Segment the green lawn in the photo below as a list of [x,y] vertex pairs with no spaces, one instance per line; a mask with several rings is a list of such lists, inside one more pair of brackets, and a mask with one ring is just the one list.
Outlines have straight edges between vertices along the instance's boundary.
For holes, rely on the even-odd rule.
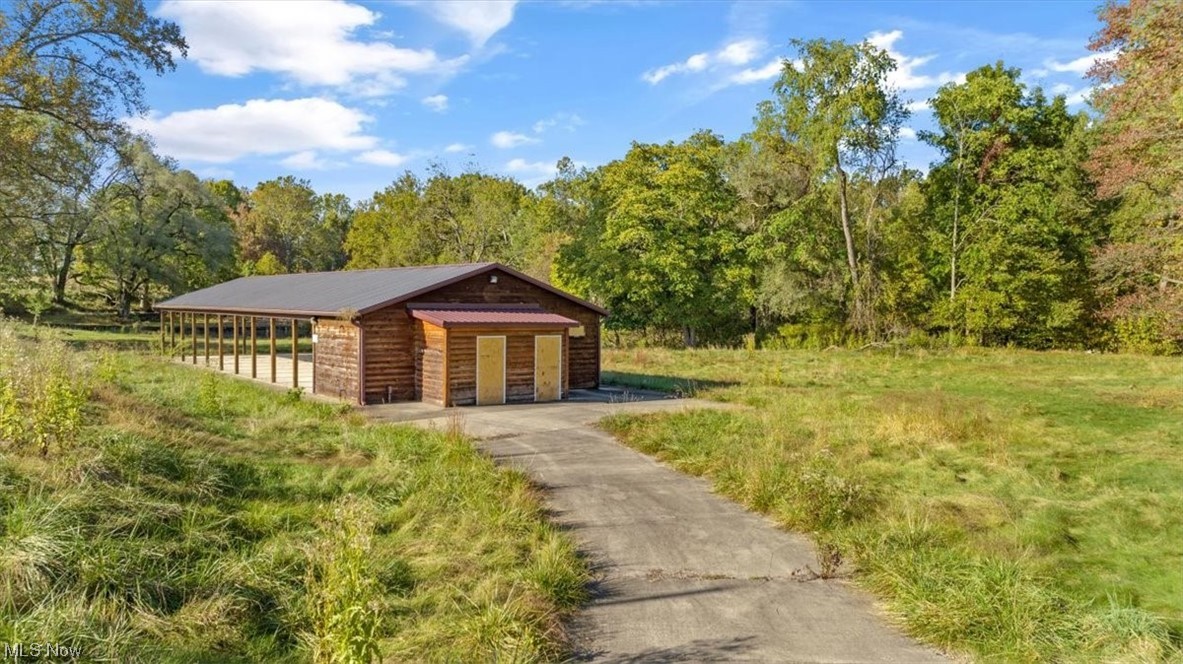
[[[583,600],[588,571],[568,538],[547,523],[537,492],[522,475],[496,467],[458,435],[367,424],[348,408],[305,401],[237,380],[120,349],[101,333],[87,332],[88,350],[74,350],[54,333],[0,321],[0,642],[50,642],[81,647],[86,660],[177,662],[280,661],[553,661],[566,652],[560,621]],[[79,429],[70,427],[70,401],[46,395],[71,395],[85,385]],[[28,437],[41,430],[52,432],[45,456]]]
[[612,418],[605,425],[631,445],[689,472],[711,478],[717,490],[798,530],[813,533],[826,551],[838,551],[857,582],[875,592],[909,631],[932,644],[991,660],[1180,660],[1183,637],[1183,361],[1178,358],[980,350],[942,352],[826,351],[605,351],[605,382],[682,391],[748,406],[739,410]]

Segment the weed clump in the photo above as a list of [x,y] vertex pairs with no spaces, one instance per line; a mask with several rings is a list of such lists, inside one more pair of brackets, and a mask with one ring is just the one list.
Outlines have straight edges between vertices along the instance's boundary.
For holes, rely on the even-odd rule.
[[47,338],[33,342],[19,337],[15,324],[0,320],[0,444],[18,450],[32,448],[43,456],[47,456],[52,446],[65,448],[73,444],[82,424],[82,409],[89,396],[90,390],[87,368],[79,365],[78,360],[59,339]]

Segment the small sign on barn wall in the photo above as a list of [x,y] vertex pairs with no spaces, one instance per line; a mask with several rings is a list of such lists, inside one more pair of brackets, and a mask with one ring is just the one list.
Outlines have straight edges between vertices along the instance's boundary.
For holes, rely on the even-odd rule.
[[312,343],[317,343],[318,341],[318,336],[315,332],[311,335]]

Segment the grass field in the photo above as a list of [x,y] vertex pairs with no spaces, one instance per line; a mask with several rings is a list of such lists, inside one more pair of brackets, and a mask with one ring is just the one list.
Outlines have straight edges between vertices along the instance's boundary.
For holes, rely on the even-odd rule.
[[588,572],[567,537],[547,524],[536,491],[522,475],[495,467],[458,436],[401,427],[369,425],[342,407],[316,403],[117,348],[125,343],[95,331],[84,334],[91,350],[76,351],[58,333],[0,322],[0,643],[50,642],[81,647],[84,660],[175,662],[282,661],[550,661],[564,656],[563,616],[582,602]]
[[717,491],[775,518],[787,528],[812,533],[824,553],[816,571],[846,573],[882,598],[888,610],[915,636],[938,646],[990,661],[1183,661],[1183,360],[1176,358],[980,350],[929,352],[662,350],[605,351],[606,382],[679,391],[748,406],[734,410],[612,418],[604,424],[629,444],[690,473],[711,478]]

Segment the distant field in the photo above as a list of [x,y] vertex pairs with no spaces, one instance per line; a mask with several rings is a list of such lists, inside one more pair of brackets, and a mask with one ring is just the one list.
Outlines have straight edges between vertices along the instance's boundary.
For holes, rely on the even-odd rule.
[[840,568],[878,595],[911,633],[933,644],[992,660],[1181,661],[1183,638],[1183,361],[1178,358],[977,350],[930,352],[607,350],[604,357],[606,382],[686,392],[751,406],[742,410],[611,418],[605,425],[629,444],[691,473],[711,478],[718,491],[776,519],[789,528],[807,532],[847,563]]
[[[118,349],[138,337],[108,332],[62,333],[0,321],[0,643],[57,643],[81,648],[83,661],[219,662],[248,661],[552,661],[565,655],[561,619],[583,599],[587,571],[567,537],[548,524],[537,493],[522,475],[496,467],[461,437],[404,427],[369,425],[343,407],[305,401],[252,384]],[[45,456],[36,441],[48,431]],[[88,392],[79,412],[74,397]]]

